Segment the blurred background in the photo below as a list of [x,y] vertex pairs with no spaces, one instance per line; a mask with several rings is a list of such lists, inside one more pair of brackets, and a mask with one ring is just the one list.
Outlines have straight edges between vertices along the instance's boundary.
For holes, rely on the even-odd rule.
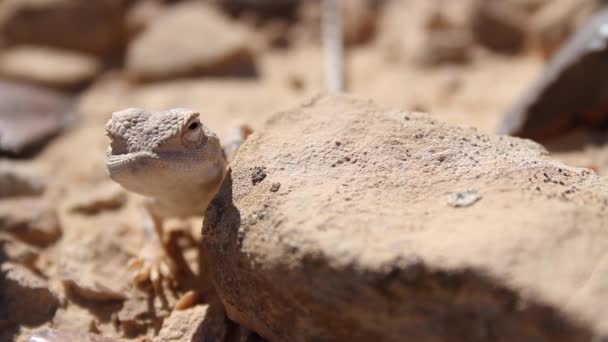
[[[177,106],[199,109],[210,128],[221,131],[237,118],[257,127],[271,112],[290,107],[327,88],[322,32],[323,7],[321,1],[271,0],[98,0],[92,1],[60,0],[3,0],[0,4],[0,76],[2,80],[0,95],[0,152],[9,157],[33,156],[40,152],[50,136],[55,136],[68,124],[100,126],[113,111],[132,106],[159,109]],[[387,106],[408,110],[427,111],[449,122],[472,125],[492,133],[499,128],[506,114],[539,78],[544,67],[564,44],[602,6],[599,0],[351,0],[341,1],[347,91]],[[576,154],[559,144],[560,156],[573,163],[592,168],[603,174],[608,161],[596,146],[587,146],[576,137]],[[581,89],[575,82],[562,82]]]
[[[327,90],[326,59],[328,51],[323,47],[323,2],[311,0],[0,0],[0,240],[4,259],[20,260],[43,273],[53,289],[53,279],[73,279],[75,289],[96,287],[80,283],[106,281],[104,295],[111,298],[128,277],[124,266],[141,241],[138,211],[128,195],[111,185],[104,170],[107,142],[103,127],[113,111],[135,106],[157,111],[177,106],[197,109],[206,125],[220,134],[239,120],[259,129],[272,113],[293,107]],[[346,0],[341,2],[346,92],[371,99],[385,108],[427,112],[443,121],[476,127],[484,131],[507,133],[532,138],[544,144],[555,158],[608,175],[608,150],[605,137],[606,110],[602,88],[608,20],[592,21],[593,15],[602,13],[599,0]],[[67,306],[52,317],[55,325],[113,334],[113,320],[98,312],[117,312],[110,306],[89,304],[87,311]],[[153,319],[136,323],[128,336],[144,336]],[[42,314],[30,325],[48,322],[51,318]],[[111,215],[96,214],[119,208],[127,208]],[[0,328],[10,325],[0,312]],[[568,41],[582,31],[578,44]],[[567,76],[571,66],[576,66],[575,76]],[[137,317],[134,303],[129,314]],[[120,322],[130,322],[125,312]]]
[[[0,73],[2,80],[0,119],[0,151],[11,157],[33,156],[40,152],[48,138],[70,124],[82,125],[103,123],[113,111],[132,106],[161,110],[173,106],[191,107],[201,111],[207,124],[219,133],[238,118],[256,127],[272,112],[294,106],[305,99],[326,90],[325,60],[322,29],[323,7],[321,1],[272,0],[210,0],[206,1],[132,0],[3,0],[0,4],[0,34],[1,38]],[[543,68],[576,30],[582,27],[601,6],[598,0],[430,0],[341,0],[347,91],[390,107],[428,112],[450,122],[475,126],[489,132],[497,131],[508,113],[542,75]],[[561,144],[556,148],[569,161],[605,173],[606,159],[576,137],[576,155]],[[579,77],[576,82],[565,82],[575,89],[592,85]],[[573,111],[569,109],[553,109],[549,116],[566,115],[555,111]],[[36,86],[41,88],[14,88],[18,85]],[[518,133],[513,127],[505,133]]]

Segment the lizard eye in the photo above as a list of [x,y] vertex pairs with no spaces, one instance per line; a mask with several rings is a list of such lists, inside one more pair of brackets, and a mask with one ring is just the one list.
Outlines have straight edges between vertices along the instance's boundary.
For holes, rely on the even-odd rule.
[[192,131],[193,130],[195,130],[200,127],[200,123],[196,121],[193,122],[192,122],[188,125],[188,129]]
[[205,136],[202,128],[202,124],[198,120],[194,120],[187,124],[186,127],[187,128],[183,134],[182,139],[185,145],[190,147],[194,147],[199,145],[203,140]]

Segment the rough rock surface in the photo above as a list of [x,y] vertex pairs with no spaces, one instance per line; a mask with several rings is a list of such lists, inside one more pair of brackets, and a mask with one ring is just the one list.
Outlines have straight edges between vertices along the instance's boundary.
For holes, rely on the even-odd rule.
[[[254,72],[253,57],[251,52],[247,45],[247,33],[243,28],[228,20],[212,8],[201,4],[191,3],[176,6],[168,10],[135,39],[129,46],[127,56],[127,71],[134,80],[147,81],[169,79],[178,77],[204,75],[227,75],[250,74]],[[193,37],[200,42],[196,44],[192,43]]]
[[85,85],[92,80],[97,75],[101,68],[99,61],[95,57],[85,54],[62,50],[41,47],[27,46],[22,46],[9,49],[0,55],[0,73],[4,78],[38,84],[46,86],[67,89],[77,89]]
[[266,341],[257,335],[252,333],[247,329],[237,325],[227,319],[222,304],[213,299],[209,304],[195,306],[186,310],[177,310],[172,312],[171,315],[164,320],[162,326],[153,342],[206,341],[247,342],[261,342]]
[[[272,340],[404,340],[483,340],[588,341],[591,335],[608,336],[608,292],[602,275],[608,271],[608,229],[608,182],[586,169],[568,167],[547,157],[545,150],[531,141],[485,134],[473,128],[455,127],[433,120],[428,115],[378,109],[373,103],[344,96],[317,98],[297,109],[277,114],[242,146],[221,191],[208,210],[203,229],[203,242],[210,275],[231,319]],[[450,206],[454,192],[468,192],[474,188],[480,198],[466,206]],[[255,185],[252,178],[261,168],[267,176]]]
[[124,37],[123,18],[127,1],[119,0],[76,1],[70,0],[3,0],[0,4],[0,31],[9,44],[28,44],[50,46],[103,55],[110,53],[115,49],[123,44]]
[[60,93],[52,91],[46,89],[13,82],[0,82],[0,153],[7,152],[14,155],[27,154],[40,146],[51,137],[57,134],[75,119],[75,115],[71,98]]

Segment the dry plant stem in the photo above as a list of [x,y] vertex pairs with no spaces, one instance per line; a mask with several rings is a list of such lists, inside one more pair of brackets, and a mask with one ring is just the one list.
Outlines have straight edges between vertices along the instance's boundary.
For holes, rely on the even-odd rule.
[[341,5],[341,0],[324,0],[323,7],[323,41],[325,53],[325,59],[327,90],[332,93],[346,91],[344,56],[344,49],[342,28]]

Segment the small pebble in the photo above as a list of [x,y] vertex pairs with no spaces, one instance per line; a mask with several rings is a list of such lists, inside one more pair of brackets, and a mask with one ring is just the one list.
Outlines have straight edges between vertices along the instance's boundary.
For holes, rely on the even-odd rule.
[[255,185],[261,182],[265,179],[267,175],[264,168],[262,167],[255,167],[254,170],[254,172],[251,177],[252,183],[254,185]]
[[272,192],[276,192],[280,189],[281,183],[276,182],[278,183],[273,183],[271,186],[270,191]]
[[460,208],[469,207],[479,201],[482,197],[477,189],[469,189],[464,191],[451,193],[448,200],[449,205],[455,208]]

